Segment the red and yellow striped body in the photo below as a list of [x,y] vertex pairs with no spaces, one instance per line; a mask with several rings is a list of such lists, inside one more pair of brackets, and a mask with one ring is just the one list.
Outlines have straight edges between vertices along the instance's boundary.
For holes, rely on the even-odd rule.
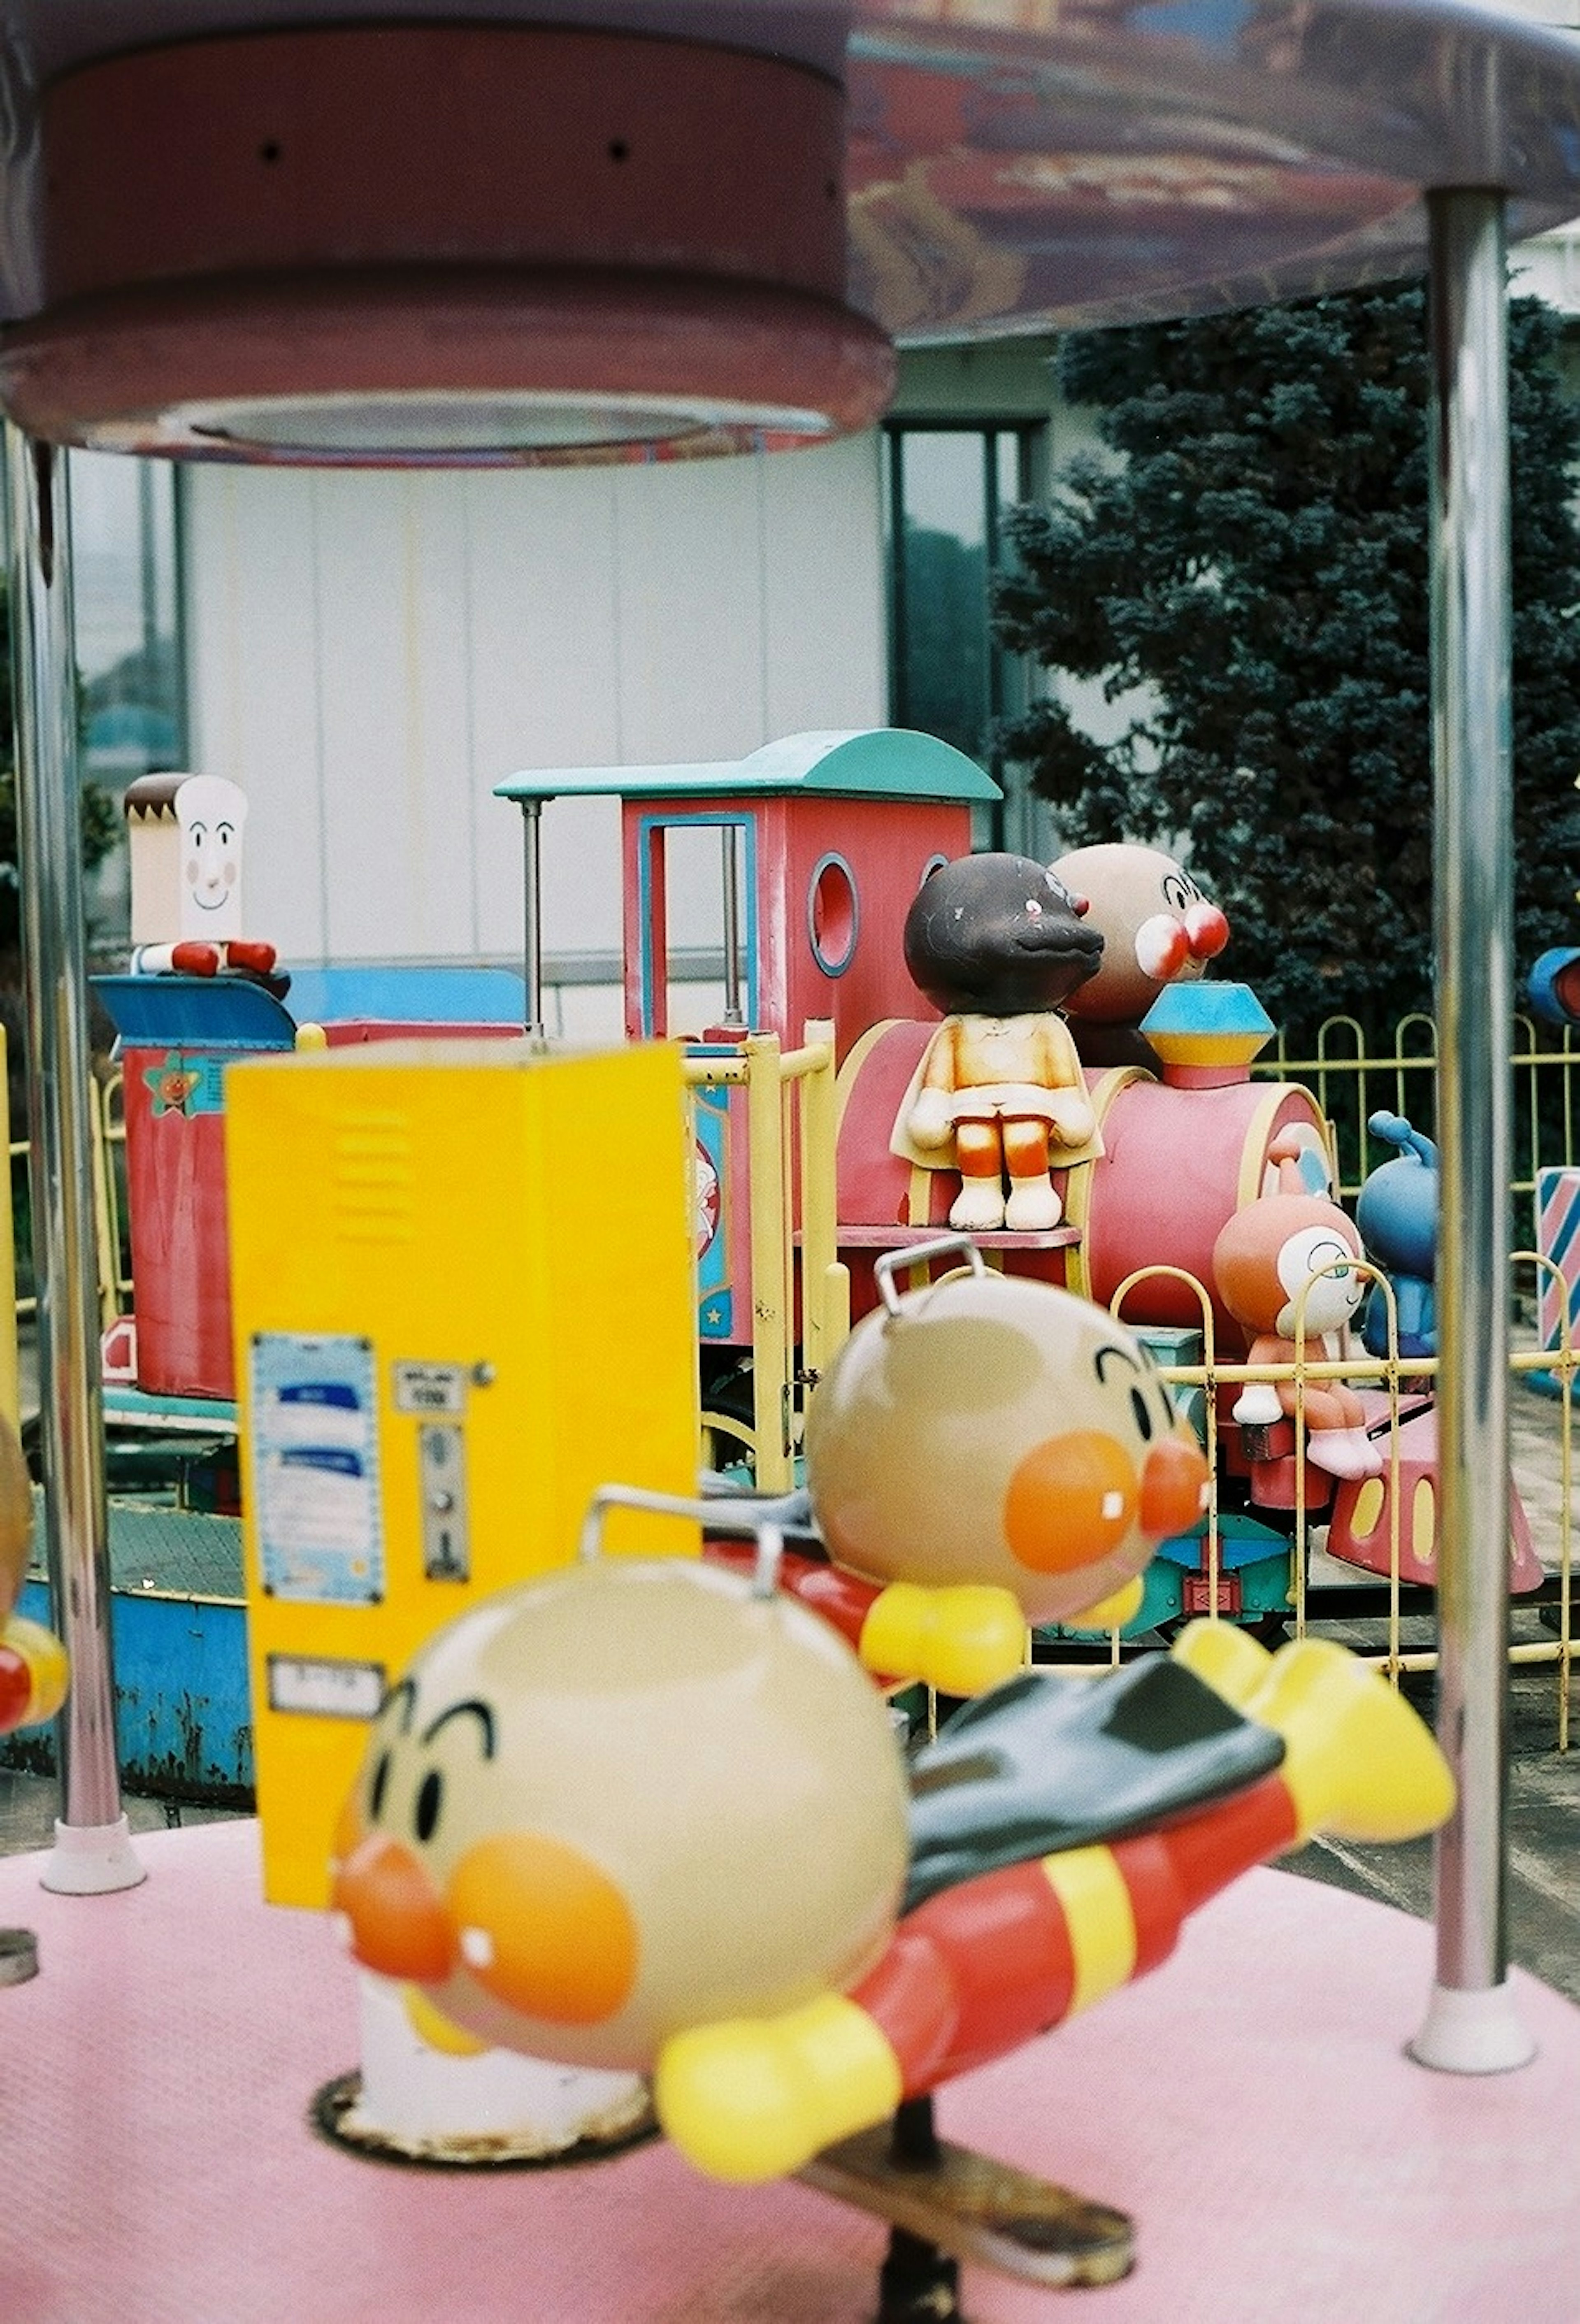
[[934,1896],[904,1918],[884,1958],[849,1997],[876,2022],[896,2055],[906,2096],[917,2095],[1044,2032],[1166,1960],[1187,1915],[1245,1870],[1281,1852],[1299,1837],[1295,1804],[1281,1776],[1273,1774],[1250,1789],[1172,1827],[1105,1845],[1081,1848],[996,1871]]

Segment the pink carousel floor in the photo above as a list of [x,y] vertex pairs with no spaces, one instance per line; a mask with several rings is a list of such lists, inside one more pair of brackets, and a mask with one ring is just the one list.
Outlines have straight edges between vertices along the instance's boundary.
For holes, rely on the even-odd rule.
[[[858,2324],[872,2314],[883,2229],[795,2183],[747,2193],[707,2184],[661,2144],[581,2170],[460,2178],[367,2163],[322,2143],[306,2125],[311,2094],[356,2061],[354,1980],[323,1919],[260,1904],[255,1828],[236,1822],[140,1840],[147,1885],[111,1899],[62,1900],[40,1889],[38,1857],[0,1862],[0,1922],[37,1930],[42,1975],[0,1996],[0,2316],[6,2324]],[[965,2301],[974,2324],[1043,2324],[1071,2306],[1094,2324],[1525,2324],[1580,2315],[1580,2012],[1532,1980],[1520,1979],[1521,2005],[1542,2050],[1523,2073],[1477,2081],[1431,2075],[1401,2056],[1431,1978],[1430,1931],[1401,1916],[1318,1885],[1264,1871],[1245,1880],[1192,1923],[1172,1963],[1081,2022],[951,2089],[939,2103],[941,2129],[1133,2213],[1140,2263],[1127,2282],[1102,2290],[1049,2293],[968,2270]]]

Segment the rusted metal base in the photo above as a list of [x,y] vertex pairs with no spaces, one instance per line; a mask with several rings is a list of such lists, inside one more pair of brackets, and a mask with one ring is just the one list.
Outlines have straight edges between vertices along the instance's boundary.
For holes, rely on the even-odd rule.
[[411,2142],[359,2123],[356,2112],[362,2091],[362,2075],[354,2070],[333,2079],[316,2093],[310,2110],[310,2124],[323,2137],[367,2159],[420,2168],[470,2171],[484,2169],[546,2169],[588,2163],[613,2156],[657,2135],[658,2124],[647,2089],[629,2110],[608,2116],[597,2133],[585,2134],[568,2144],[546,2149],[540,2144],[494,2134]]
[[882,2218],[919,2241],[1023,2280],[1053,2286],[1108,2284],[1126,2275],[1134,2262],[1132,2224],[1128,2216],[975,2152],[939,2141],[936,2162],[922,2163],[894,2160],[892,2129],[885,2124],[827,2149],[799,2174],[805,2184]]
[[0,1927],[0,1986],[18,1985],[29,1981],[38,1974],[38,1956],[36,1938],[32,1930],[19,1927]]

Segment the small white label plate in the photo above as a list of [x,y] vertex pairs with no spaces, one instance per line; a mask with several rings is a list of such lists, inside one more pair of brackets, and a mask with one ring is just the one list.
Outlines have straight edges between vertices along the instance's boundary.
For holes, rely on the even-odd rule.
[[401,1413],[420,1416],[464,1414],[468,1368],[462,1365],[397,1360],[393,1364],[394,1407]]
[[383,1702],[386,1683],[385,1668],[380,1664],[271,1654],[267,1658],[269,1706],[277,1712],[368,1720],[375,1717]]

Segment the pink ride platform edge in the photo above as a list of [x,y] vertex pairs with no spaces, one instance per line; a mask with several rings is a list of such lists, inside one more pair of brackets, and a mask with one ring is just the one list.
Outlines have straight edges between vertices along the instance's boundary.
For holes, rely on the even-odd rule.
[[[0,2312],[9,2324],[862,2324],[872,2314],[883,2228],[793,2182],[746,2192],[706,2182],[662,2143],[570,2171],[462,2175],[380,2166],[333,2149],[307,2126],[313,2092],[356,2062],[356,1986],[327,1918],[262,1904],[255,1826],[239,1821],[139,1840],[151,1877],[141,1889],[92,1901],[54,1897],[38,1886],[41,1856],[0,1861],[0,1920],[38,1931],[41,1977],[0,1996],[5,2036],[0,2104],[6,2190],[0,2214]],[[1138,2271],[1109,2289],[1053,2293],[968,2269],[966,2304],[975,2324],[1033,2324],[1069,2304],[1105,2324],[1317,2324],[1364,2318],[1366,2324],[1480,2324],[1557,2313],[1580,2273],[1580,2010],[1518,1974],[1519,2002],[1541,2052],[1525,2071],[1476,2080],[1429,2073],[1401,2054],[1423,2014],[1433,1966],[1428,1927],[1318,1884],[1258,1871],[1193,1921],[1173,1961],[1091,2014],[940,2096],[942,2131],[1131,2211],[1137,2224]]]

